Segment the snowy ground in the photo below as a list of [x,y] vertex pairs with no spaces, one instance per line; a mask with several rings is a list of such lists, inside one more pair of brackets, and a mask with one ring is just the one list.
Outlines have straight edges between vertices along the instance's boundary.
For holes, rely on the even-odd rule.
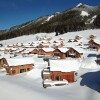
[[[80,61],[80,67],[81,67],[78,71],[78,78],[77,82],[73,83],[63,86],[57,86],[49,87],[45,89],[43,88],[42,83],[41,75],[41,71],[46,65],[46,63],[44,63],[42,58],[38,58],[37,55],[35,55],[31,58],[35,61],[35,69],[34,69],[29,72],[24,73],[19,75],[13,76],[9,76],[4,73],[5,72],[0,71],[0,100],[33,100],[31,99],[40,100],[80,100],[100,100],[100,66],[95,63],[93,59],[89,59],[85,58],[84,60]],[[83,40],[82,40],[84,43],[87,42],[87,37],[91,34],[93,34],[97,36],[97,39],[100,39],[100,31],[99,29],[97,30],[88,30],[84,31],[76,32],[67,33],[63,35],[55,36],[55,33],[47,34],[44,33],[40,34],[25,36],[19,37],[12,39],[1,41],[0,42],[1,43],[5,44],[3,45],[14,43],[12,44],[19,42],[25,43],[29,42],[36,41],[36,36],[42,37],[43,36],[52,37],[54,41],[55,40],[60,38],[64,38],[66,40],[73,38],[77,35],[79,35],[83,37]],[[94,51],[86,51],[84,55],[86,55],[90,53],[100,54],[100,52]],[[7,58],[8,57],[9,59],[9,55],[3,55],[3,54],[1,55]],[[22,58],[22,56],[18,56],[18,58]],[[27,57],[26,58],[27,60]]]
[[[100,79],[99,81],[100,72],[99,72],[96,70],[94,70],[80,69],[78,78],[79,77],[77,82],[68,85],[62,86],[57,86],[49,87],[45,89],[42,86],[42,82],[40,74],[41,70],[42,69],[35,69],[30,72],[15,76],[12,76],[2,75],[2,73],[0,73],[0,91],[1,89],[0,96],[0,100],[32,100],[32,99],[39,100],[58,100],[100,100],[100,93],[99,95],[100,90],[100,86],[97,85],[100,85]],[[30,77],[30,73],[32,75],[33,72],[33,77]],[[34,74],[37,74],[39,75],[35,75],[35,77],[34,78]],[[88,72],[87,73],[87,74],[84,73]],[[81,76],[83,77],[80,77]]]
[[27,43],[35,41],[37,41],[36,37],[40,37],[39,38],[43,37],[47,37],[48,38],[49,37],[50,39],[50,37],[54,39],[52,40],[58,40],[56,39],[62,38],[66,40],[73,39],[74,39],[75,36],[78,35],[83,37],[82,41],[86,42],[88,40],[86,40],[92,33],[92,35],[96,35],[98,40],[99,38],[100,40],[100,29],[95,29],[97,30],[88,30],[76,32],[69,32],[65,34],[61,35],[55,36],[55,33],[49,33],[51,34],[47,33],[49,34],[45,33],[40,33],[33,35],[27,35],[15,38],[6,40],[0,41],[0,43],[3,43],[5,45],[13,43],[14,44],[19,42],[20,43]]

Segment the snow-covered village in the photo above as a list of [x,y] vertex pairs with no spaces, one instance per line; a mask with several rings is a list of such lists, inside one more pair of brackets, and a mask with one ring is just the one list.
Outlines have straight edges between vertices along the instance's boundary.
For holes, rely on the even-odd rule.
[[[75,98],[75,100],[88,100],[92,98],[96,98],[96,100],[100,100],[100,94],[99,96],[100,88],[98,86],[100,82],[99,78],[100,72],[100,36],[99,34],[100,30],[98,29],[96,30],[90,30],[75,32],[70,32],[62,35],[56,36],[55,37],[55,33],[49,33],[51,34],[44,33],[34,34],[36,35],[23,36],[7,40],[0,41],[0,44],[2,44],[0,48],[0,80],[0,87],[2,91],[0,94],[0,98],[5,98],[5,93],[7,100],[9,100],[15,97],[16,96],[18,97],[14,100],[20,100],[22,99],[27,100],[34,98],[39,100],[41,99],[48,100],[52,98],[54,100],[62,100],[60,99],[66,100],[66,96],[69,100],[71,100]],[[87,96],[91,94],[90,98]],[[90,41],[92,37],[93,41]],[[74,95],[74,96],[72,99],[72,95]]]
[[[23,0],[19,1],[15,0],[6,1],[2,0],[0,2],[0,10],[1,14],[0,21],[0,91],[0,100],[42,100],[96,100],[100,100],[100,6],[98,6],[100,2],[95,3],[92,1],[86,0],[82,1],[82,0],[77,1],[65,1],[55,0],[52,3],[52,7],[50,6],[51,2],[50,0],[43,0],[43,2],[38,0]],[[94,6],[86,5],[88,4],[92,4]],[[39,3],[42,5],[35,6]],[[7,11],[3,10],[7,7]],[[81,1],[84,3],[79,3]],[[59,10],[61,12],[56,12]]]

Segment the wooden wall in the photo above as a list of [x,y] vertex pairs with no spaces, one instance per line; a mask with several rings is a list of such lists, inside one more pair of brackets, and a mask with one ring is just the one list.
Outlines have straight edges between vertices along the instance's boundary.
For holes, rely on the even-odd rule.
[[58,76],[63,80],[64,79],[68,81],[70,83],[74,82],[74,72],[63,72],[57,71],[53,71],[52,74],[51,78],[54,82],[55,79],[56,81]]
[[26,65],[13,66],[9,66],[8,70],[7,68],[6,70],[9,75],[14,75],[25,72],[29,71],[33,68],[32,65],[33,64],[28,64]]
[[3,59],[0,59],[0,68],[4,67],[4,64],[8,65],[7,60],[5,58],[1,58]]
[[[62,59],[65,59],[66,58],[66,54],[61,52],[61,51],[57,49],[55,50],[54,50],[53,54],[54,52],[54,56],[58,56]],[[58,55],[55,54],[58,53]]]
[[74,80],[75,76],[74,77],[75,73],[74,75],[75,72],[65,72],[57,71],[53,71],[51,72],[49,73],[51,74],[45,74],[43,75],[43,79],[51,79],[53,81],[59,81],[64,79],[68,81],[70,83],[75,82],[75,78]]

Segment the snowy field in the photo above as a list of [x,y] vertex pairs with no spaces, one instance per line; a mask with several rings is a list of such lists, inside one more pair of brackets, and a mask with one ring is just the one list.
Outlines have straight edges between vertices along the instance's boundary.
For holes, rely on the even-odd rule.
[[92,34],[92,35],[96,35],[97,36],[97,40],[99,40],[100,38],[100,29],[95,29],[97,30],[88,30],[76,32],[69,32],[65,34],[61,35],[55,36],[55,33],[49,33],[51,34],[44,33],[40,33],[33,35],[28,35],[15,38],[6,40],[0,41],[0,43],[3,43],[5,45],[10,44],[14,43],[12,44],[19,43],[27,43],[35,41],[37,41],[37,37],[42,38],[40,37],[45,37],[49,38],[47,37],[51,38],[50,37],[54,39],[52,40],[58,40],[56,39],[62,38],[66,40],[72,39],[77,35],[82,36],[83,37],[82,41],[85,42],[87,42],[87,38]]
[[[35,69],[30,72],[15,76],[10,76],[2,75],[2,73],[0,73],[0,91],[1,89],[0,96],[0,100],[32,100],[32,99],[39,100],[58,100],[100,100],[100,81],[99,77],[100,75],[100,71],[94,70],[80,69],[79,74],[79,78],[77,82],[63,86],[57,86],[49,87],[45,89],[42,86],[42,81],[40,75],[40,69]],[[33,72],[33,77],[32,75]],[[30,76],[31,74],[31,78]],[[38,75],[35,75],[36,74]]]
[[[7,74],[3,71],[0,71],[0,100],[40,100],[100,100],[100,65],[97,65],[93,58],[91,59],[85,58],[82,60],[77,59],[80,61],[79,64],[80,67],[78,71],[78,77],[77,82],[71,83],[67,84],[69,85],[61,86],[54,86],[46,88],[46,89],[42,87],[41,71],[43,68],[42,66],[46,67],[46,63],[42,61],[44,60],[42,58],[38,58],[37,55],[33,55],[35,56],[31,57],[34,61],[35,64],[35,68],[32,70],[28,72],[20,74],[20,75],[13,76],[5,75]],[[70,38],[72,39],[77,35],[81,36],[84,38],[80,41],[84,43],[84,45],[87,41],[87,39],[91,34],[97,36],[97,40],[100,40],[100,29],[96,29],[98,30],[87,30],[78,32],[74,32],[63,34],[64,35],[55,36],[55,33],[45,34],[47,33],[40,33],[35,35],[23,36],[12,39],[0,41],[0,43],[4,44],[5,45],[13,43],[14,44],[20,42],[24,43],[36,41],[36,37],[52,37],[54,41],[60,38],[62,38],[66,40],[66,41],[70,39]],[[83,56],[87,56],[87,54],[91,53],[100,54],[100,51],[86,51]],[[2,54],[2,56],[7,58],[10,56],[8,55]],[[18,58],[22,58],[22,56],[18,56]],[[27,60],[27,57],[26,58]]]

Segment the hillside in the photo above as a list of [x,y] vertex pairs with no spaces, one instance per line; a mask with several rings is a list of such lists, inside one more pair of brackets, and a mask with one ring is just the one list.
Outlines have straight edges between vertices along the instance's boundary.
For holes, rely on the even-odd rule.
[[56,35],[61,34],[67,33],[68,32],[84,30],[89,29],[100,28],[100,6],[90,6],[85,4],[81,4],[81,3],[79,4],[73,8],[67,10],[62,12],[58,12],[52,15],[44,16],[41,17],[31,21],[25,23],[21,25],[15,26],[10,28],[9,30],[1,31],[0,40],[12,38],[24,35],[33,34],[44,32],[48,33],[52,32],[56,32]]
[[[94,59],[90,58],[86,56],[85,55],[90,54],[100,54],[100,49],[99,51],[93,50],[84,49],[85,52],[84,53],[84,59],[70,58],[65,58],[66,62],[69,62],[69,64],[68,69],[70,65],[70,62],[77,61],[78,62],[74,64],[73,68],[79,67],[79,69],[77,71],[78,75],[77,77],[77,81],[73,83],[69,83],[68,85],[60,86],[52,86],[47,88],[43,88],[42,83],[41,72],[46,65],[45,64],[47,63],[44,63],[43,58],[39,58],[37,54],[30,57],[23,57],[21,52],[18,56],[17,56],[13,58],[10,58],[10,54],[4,54],[2,50],[0,52],[1,55],[0,58],[5,57],[5,58],[14,59],[20,59],[20,61],[24,58],[26,62],[31,57],[34,62],[34,67],[31,71],[19,74],[19,75],[12,76],[6,75],[6,73],[4,71],[0,70],[0,89],[3,91],[0,91],[0,100],[12,100],[13,97],[14,99],[15,100],[30,100],[34,99],[39,100],[63,100],[99,100],[100,98],[100,77],[99,79],[100,73],[100,65],[97,65]],[[40,33],[33,35],[26,35],[11,39],[5,40],[0,41],[4,46],[2,47],[0,47],[0,49],[4,48],[4,49],[8,48],[7,45],[11,45],[19,43],[23,43],[24,44],[34,42],[34,43],[38,43],[37,38],[52,38],[51,43],[52,45],[52,41],[57,41],[61,38],[65,40],[66,47],[67,46],[75,47],[75,43],[73,42],[68,43],[67,41],[70,39],[74,39],[76,35],[80,36],[83,38],[76,43],[82,42],[83,46],[89,42],[88,38],[90,35],[94,35],[96,36],[96,40],[99,40],[100,42],[100,29],[96,29],[94,30],[88,30],[73,32],[69,32],[61,35],[55,36],[56,33],[49,33],[51,34],[44,33]],[[57,62],[58,68],[60,63],[58,62],[61,60],[62,59],[58,60],[53,60]],[[56,65],[55,64],[54,62],[50,64],[52,65]],[[62,62],[62,66],[59,67],[63,67],[64,67],[64,64]],[[18,48],[20,49],[24,48],[22,47]],[[35,48],[30,48],[32,49],[34,49]],[[25,48],[28,49],[30,49],[29,48]],[[64,59],[62,60],[63,62],[64,60]]]
[[4,40],[0,41],[0,43],[2,43],[4,45],[12,44],[13,42],[13,44],[20,43],[30,43],[38,40],[36,39],[38,38],[43,38],[41,37],[52,38],[54,40],[58,40],[60,38],[64,38],[66,42],[67,41],[70,39],[74,39],[76,35],[82,36],[84,38],[80,41],[85,42],[86,41],[87,43],[88,39],[87,39],[91,34],[96,36],[98,41],[100,38],[100,29],[95,29],[93,30],[88,30],[73,32],[69,32],[61,35],[55,36],[56,33],[55,32],[51,33],[47,34],[49,33],[39,33],[32,35],[34,34],[30,35],[26,35],[14,38],[6,40]]

